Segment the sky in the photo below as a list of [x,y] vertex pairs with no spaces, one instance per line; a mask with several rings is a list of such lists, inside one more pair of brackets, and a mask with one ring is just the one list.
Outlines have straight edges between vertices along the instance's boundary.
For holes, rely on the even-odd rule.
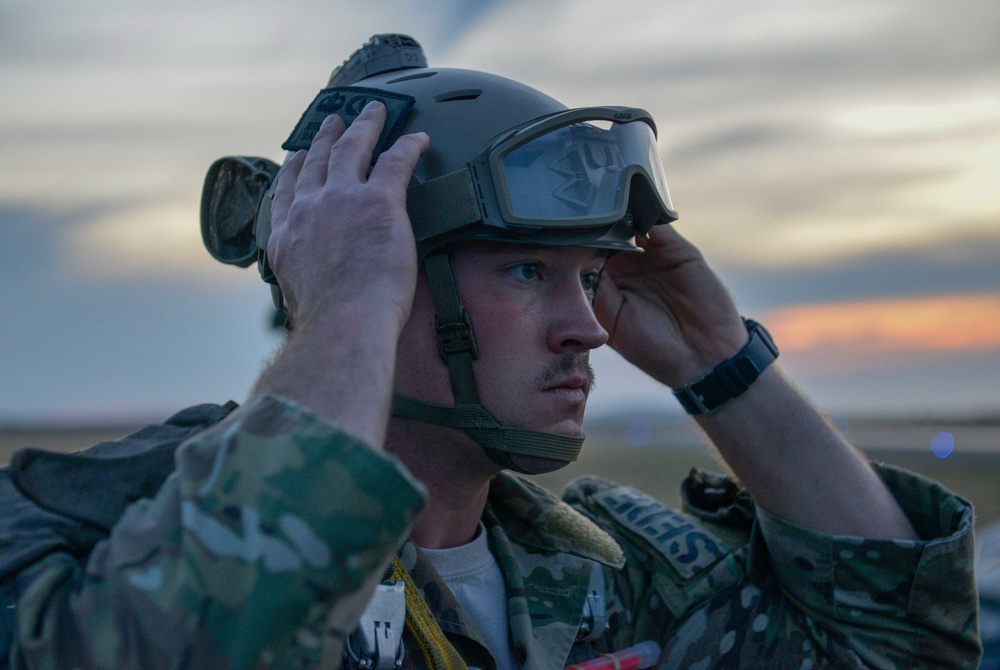
[[[420,40],[432,65],[486,70],[525,82],[573,107],[615,103],[646,108],[658,122],[659,147],[682,233],[698,245],[729,286],[745,314],[766,324],[781,349],[781,365],[819,405],[833,414],[949,415],[1000,414],[1000,35],[1000,2],[923,0],[638,0],[614,7],[605,1],[402,0],[369,2],[210,0],[139,3],[122,0],[36,0],[0,4],[0,424],[157,420],[193,403],[242,400],[281,338],[270,326],[270,296],[254,270],[223,266],[210,259],[199,238],[198,207],[204,173],[215,158],[231,154],[283,158],[279,146],[335,66],[375,32],[403,32]],[[598,384],[590,402],[591,416],[677,410],[668,392],[607,350],[593,354]]]

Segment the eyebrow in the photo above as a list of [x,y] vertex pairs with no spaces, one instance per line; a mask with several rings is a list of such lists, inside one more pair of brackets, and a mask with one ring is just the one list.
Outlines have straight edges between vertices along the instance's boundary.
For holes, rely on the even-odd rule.
[[490,240],[468,240],[462,246],[457,248],[473,254],[498,254],[515,256],[558,252],[563,249],[571,249],[575,248],[588,249],[593,252],[593,257],[608,260],[608,250],[600,248],[581,247],[577,245],[570,245],[564,246],[514,242],[502,242]]

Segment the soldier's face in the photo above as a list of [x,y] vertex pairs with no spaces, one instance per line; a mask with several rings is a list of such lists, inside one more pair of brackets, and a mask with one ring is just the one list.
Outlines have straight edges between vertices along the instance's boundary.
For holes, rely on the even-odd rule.
[[[479,348],[479,356],[473,366],[481,403],[501,424],[580,437],[586,402],[592,383],[588,352],[606,343],[609,336],[595,318],[591,302],[606,255],[603,251],[579,247],[558,247],[480,242],[458,244],[452,259],[461,298],[470,315]],[[409,324],[401,336],[397,370],[397,392],[434,404],[451,405],[453,401],[447,368],[438,354],[434,329],[434,308],[426,278],[421,275]]]

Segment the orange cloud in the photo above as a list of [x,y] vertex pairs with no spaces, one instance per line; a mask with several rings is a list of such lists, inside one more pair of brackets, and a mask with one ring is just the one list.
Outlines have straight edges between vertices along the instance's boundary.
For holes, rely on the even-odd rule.
[[916,356],[1000,349],[1000,295],[961,295],[927,298],[801,305],[770,311],[765,323],[783,352],[811,369],[824,368],[827,373],[843,368],[894,366],[912,361]]

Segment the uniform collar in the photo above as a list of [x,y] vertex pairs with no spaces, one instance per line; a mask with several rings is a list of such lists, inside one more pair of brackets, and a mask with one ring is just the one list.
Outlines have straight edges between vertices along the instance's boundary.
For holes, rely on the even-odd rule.
[[624,567],[624,553],[615,540],[592,521],[541,487],[525,479],[503,471],[492,481],[484,521],[489,525],[492,516],[512,541],[527,548],[548,552],[564,553],[594,561],[618,569]]

